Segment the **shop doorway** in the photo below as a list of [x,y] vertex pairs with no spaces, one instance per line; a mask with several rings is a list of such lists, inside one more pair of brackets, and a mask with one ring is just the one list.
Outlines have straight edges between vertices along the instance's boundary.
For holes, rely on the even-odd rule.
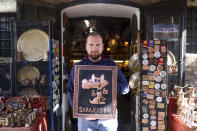
[[[70,6],[63,9],[61,13],[62,23],[62,40],[64,49],[63,52],[64,58],[63,64],[63,68],[67,74],[63,74],[69,76],[70,68],[83,57],[86,55],[85,46],[85,39],[88,34],[94,31],[100,33],[103,37],[104,45],[105,43],[104,53],[106,56],[115,61],[115,62],[119,67],[122,71],[128,81],[130,77],[131,73],[128,67],[128,61],[130,57],[136,52],[134,48],[136,43],[136,34],[139,29],[139,21],[140,13],[139,8],[134,7],[121,4],[94,3],[90,3],[86,4],[82,4],[74,6]],[[135,128],[134,119],[133,115],[131,115],[132,109],[130,97],[130,94],[124,96],[122,95],[118,95],[118,106],[117,104],[118,112],[118,121],[119,123],[118,130],[122,130],[126,131]],[[72,110],[67,102],[66,107],[63,107],[65,112],[62,114],[65,114],[66,118],[63,118],[63,123],[69,119],[70,123],[66,123],[66,128],[70,128],[70,130],[77,130],[77,120],[72,118]],[[63,100],[67,101],[67,97],[65,92],[62,93],[65,94],[65,99]],[[66,64],[66,69],[64,68]]]

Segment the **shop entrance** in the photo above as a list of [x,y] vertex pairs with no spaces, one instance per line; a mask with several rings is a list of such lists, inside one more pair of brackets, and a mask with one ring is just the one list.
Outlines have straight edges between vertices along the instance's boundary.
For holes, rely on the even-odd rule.
[[[67,65],[62,68],[66,70],[68,77],[72,66],[76,63],[80,61],[82,57],[86,56],[85,45],[87,35],[92,32],[97,32],[101,34],[103,38],[104,46],[104,55],[109,58],[113,60],[118,66],[121,70],[128,81],[129,81],[130,76],[133,72],[128,68],[128,64],[130,56],[137,52],[138,47],[136,43],[137,35],[137,31],[139,28],[139,17],[140,13],[139,8],[118,4],[94,3],[87,4],[82,4],[68,7],[62,10],[62,38],[64,50],[63,52],[65,58],[64,65]],[[134,106],[130,103],[133,103],[130,98],[131,93],[126,95],[118,95],[117,99],[118,119],[118,130],[121,131],[128,131],[135,128],[135,121],[133,112]],[[65,108],[66,119],[63,118],[63,123],[69,119],[70,123],[66,123],[67,128],[71,130],[77,130],[77,119],[72,119],[72,110],[69,106],[68,103]]]

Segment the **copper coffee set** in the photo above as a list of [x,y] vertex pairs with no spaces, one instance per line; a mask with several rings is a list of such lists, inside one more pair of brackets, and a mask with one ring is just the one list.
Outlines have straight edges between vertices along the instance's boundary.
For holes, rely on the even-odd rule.
[[[197,94],[195,93],[196,87],[188,87],[188,85],[184,86],[186,87],[179,86],[175,86],[175,88],[177,92],[177,114],[184,123],[186,123],[186,125],[192,128],[196,128],[197,130]],[[184,88],[188,90],[186,91],[184,91]]]

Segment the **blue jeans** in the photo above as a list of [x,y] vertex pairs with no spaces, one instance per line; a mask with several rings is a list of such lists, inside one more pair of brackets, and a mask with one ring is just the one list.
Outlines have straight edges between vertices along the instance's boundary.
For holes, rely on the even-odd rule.
[[78,118],[78,131],[117,131],[118,123],[117,118],[113,119],[103,119],[91,120],[87,120],[83,118]]

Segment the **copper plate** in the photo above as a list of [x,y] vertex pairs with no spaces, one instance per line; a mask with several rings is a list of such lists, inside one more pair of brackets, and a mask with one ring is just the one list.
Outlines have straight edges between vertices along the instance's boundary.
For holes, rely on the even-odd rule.
[[29,61],[37,61],[43,59],[47,51],[48,53],[49,49],[49,38],[48,33],[47,35],[44,31],[37,29],[32,29],[23,33],[19,38],[17,44],[17,48],[18,52],[22,52],[23,54],[23,58]]
[[25,83],[25,80],[30,80],[37,79],[37,81],[40,77],[40,72],[39,71],[36,67],[32,66],[25,66],[23,67],[18,71],[17,76],[18,81],[23,85],[27,85],[27,83]]

